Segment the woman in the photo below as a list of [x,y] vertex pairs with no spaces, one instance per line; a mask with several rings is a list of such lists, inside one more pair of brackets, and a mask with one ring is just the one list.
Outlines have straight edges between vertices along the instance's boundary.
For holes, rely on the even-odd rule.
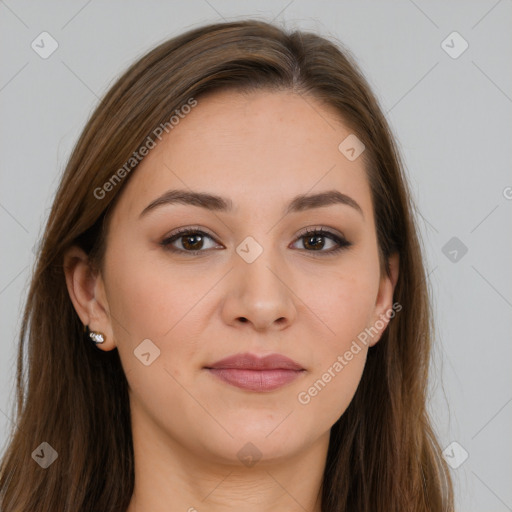
[[[140,59],[115,83],[90,119],[71,156],[53,204],[23,317],[18,363],[16,428],[3,459],[0,484],[3,511],[117,511],[206,510],[415,511],[453,511],[451,481],[425,407],[432,326],[425,272],[410,195],[392,134],[372,92],[350,55],[320,36],[298,31],[289,33],[261,21],[248,20],[204,26],[165,42]],[[24,376],[24,346],[29,360],[27,382]]]

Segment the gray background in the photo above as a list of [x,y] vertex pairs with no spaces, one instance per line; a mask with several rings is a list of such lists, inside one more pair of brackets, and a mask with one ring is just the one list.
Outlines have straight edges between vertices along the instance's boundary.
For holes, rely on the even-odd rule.
[[[91,111],[119,73],[151,47],[185,30],[209,22],[253,16],[319,32],[342,42],[353,52],[381,103],[399,143],[419,212],[418,217],[428,265],[429,279],[437,323],[429,405],[444,448],[456,441],[446,452],[454,467],[458,511],[512,511],[512,376],[512,284],[511,255],[512,193],[511,152],[512,135],[511,0],[432,2],[405,0],[393,2],[274,0],[245,1],[195,0],[187,2],[135,1],[46,2],[41,4],[9,0],[0,2],[0,68],[1,161],[0,214],[2,257],[0,272],[0,309],[2,317],[0,375],[0,438],[4,447],[11,423],[17,330],[34,258],[33,248],[41,233],[61,173],[72,148]],[[49,32],[60,46],[51,56],[44,60],[30,46],[43,30]],[[441,44],[454,30],[460,33],[470,46],[457,58],[450,57]],[[461,40],[447,39],[452,52],[461,50]],[[463,448],[470,456],[460,465]],[[456,246],[445,245],[454,236]],[[461,243],[469,249],[463,256]]]

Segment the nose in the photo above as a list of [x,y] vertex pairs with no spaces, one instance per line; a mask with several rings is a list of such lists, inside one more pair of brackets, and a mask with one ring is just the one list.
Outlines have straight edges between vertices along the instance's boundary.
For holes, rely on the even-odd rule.
[[250,324],[255,331],[275,330],[282,330],[292,324],[297,314],[292,279],[283,264],[270,254],[271,250],[266,250],[254,261],[250,263],[235,255],[234,267],[227,277],[226,295],[222,308],[223,321],[229,325]]

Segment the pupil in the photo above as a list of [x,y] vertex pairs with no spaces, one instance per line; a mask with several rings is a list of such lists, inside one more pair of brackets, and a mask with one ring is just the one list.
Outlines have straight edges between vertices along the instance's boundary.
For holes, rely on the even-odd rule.
[[[319,241],[324,237],[320,235],[315,235],[307,238],[307,244],[305,245],[313,245],[319,243]],[[319,247],[318,245],[314,247],[312,248],[318,249],[323,247],[323,243],[321,243]]]
[[190,240],[197,239],[201,239],[201,235],[196,235],[198,234],[194,235],[187,235],[185,238],[184,247],[195,250],[193,249],[198,249],[198,247],[188,247],[191,245],[193,246],[200,242],[201,240],[189,243]]

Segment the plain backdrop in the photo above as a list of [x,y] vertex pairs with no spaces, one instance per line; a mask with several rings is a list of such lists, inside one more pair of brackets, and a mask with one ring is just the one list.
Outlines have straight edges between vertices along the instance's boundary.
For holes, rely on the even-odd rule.
[[[86,120],[107,89],[126,67],[155,45],[187,29],[215,21],[255,17],[290,27],[309,29],[342,42],[354,55],[378,97],[398,141],[418,211],[418,219],[428,265],[429,279],[437,326],[429,405],[440,438],[453,467],[458,511],[472,512],[503,512],[512,510],[512,338],[512,172],[512,59],[512,0],[458,1],[346,1],[264,0],[240,2],[224,0],[158,1],[90,1],[37,3],[8,0],[0,1],[0,143],[1,164],[0,217],[2,257],[0,271],[1,350],[0,367],[0,442],[3,450],[11,427],[17,338],[21,314],[34,259],[34,247],[40,236],[63,168]],[[47,32],[59,47],[45,59],[31,46],[45,36],[47,52],[53,43],[43,32]]]

